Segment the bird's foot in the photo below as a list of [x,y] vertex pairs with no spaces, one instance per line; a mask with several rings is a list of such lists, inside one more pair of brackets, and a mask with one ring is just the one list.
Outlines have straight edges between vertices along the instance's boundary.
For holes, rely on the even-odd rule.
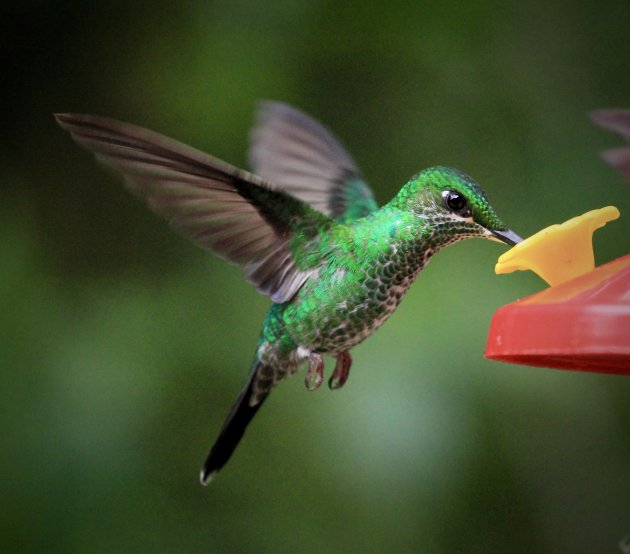
[[308,366],[305,381],[305,386],[309,391],[313,391],[319,388],[323,381],[324,363],[321,355],[313,352],[308,356]]
[[337,355],[335,369],[328,383],[331,390],[339,389],[344,385],[348,378],[352,362],[349,352],[342,352]]

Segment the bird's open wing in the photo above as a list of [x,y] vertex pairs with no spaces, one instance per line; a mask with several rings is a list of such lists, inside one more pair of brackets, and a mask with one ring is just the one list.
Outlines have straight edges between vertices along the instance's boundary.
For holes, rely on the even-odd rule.
[[356,164],[332,133],[316,121],[303,113],[285,104],[277,102],[262,102],[259,107],[256,123],[252,131],[249,159],[253,171],[278,187],[339,222],[346,223],[367,215],[378,208],[371,189],[364,181]]
[[[315,256],[302,256],[312,246],[315,252],[319,231],[334,224],[332,220],[293,197],[272,187],[260,178],[183,144],[148,130],[110,119],[87,115],[56,114],[57,121],[81,145],[94,153],[97,159],[121,175],[130,190],[145,201],[151,209],[168,220],[173,228],[199,245],[233,262],[243,268],[245,276],[260,291],[279,303],[289,300],[313,272]],[[295,262],[298,255],[302,263]],[[309,259],[312,265],[304,264]]]
[[[603,109],[591,112],[591,118],[595,123],[604,128],[619,134],[630,143],[630,109]],[[626,146],[602,151],[602,157],[622,174],[629,183],[630,181],[630,146]]]

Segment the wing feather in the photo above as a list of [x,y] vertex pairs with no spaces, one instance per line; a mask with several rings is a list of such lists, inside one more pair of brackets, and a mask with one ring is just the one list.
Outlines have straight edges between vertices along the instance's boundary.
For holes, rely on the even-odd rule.
[[128,189],[146,202],[153,211],[167,219],[173,228],[199,245],[241,266],[247,279],[260,291],[279,303],[288,301],[314,272],[314,268],[298,268],[292,255],[294,221],[301,221],[300,247],[308,247],[310,238],[316,242],[319,226],[332,224],[331,220],[297,199],[271,186],[267,181],[190,147],[149,130],[110,119],[87,115],[56,114],[57,121],[81,145],[93,153],[98,160],[122,176]]
[[279,102],[262,102],[259,108],[256,124],[251,134],[251,144],[249,156],[250,164],[254,171],[278,187],[336,220],[346,222],[362,217],[378,209],[370,188],[363,180],[356,163],[330,131],[310,117],[294,108]]

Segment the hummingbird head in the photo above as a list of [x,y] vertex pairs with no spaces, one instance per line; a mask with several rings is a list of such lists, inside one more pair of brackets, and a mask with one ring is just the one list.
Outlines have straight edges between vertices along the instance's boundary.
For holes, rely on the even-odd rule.
[[431,228],[437,230],[438,235],[444,235],[444,242],[449,243],[471,237],[479,237],[502,242],[512,246],[523,240],[502,222],[489,202],[487,195],[473,179],[456,169],[444,167],[434,167],[422,171],[413,177],[408,184],[410,188],[406,195],[407,202],[411,202],[411,209],[424,219],[431,221]]

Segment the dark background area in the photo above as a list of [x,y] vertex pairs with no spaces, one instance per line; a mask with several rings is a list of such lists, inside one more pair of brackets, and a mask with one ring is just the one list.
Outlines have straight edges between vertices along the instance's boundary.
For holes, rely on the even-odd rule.
[[307,393],[301,374],[277,387],[229,465],[208,489],[198,484],[198,469],[247,373],[268,301],[244,282],[239,271],[179,238],[94,163],[52,120],[53,111],[103,114],[152,128],[240,166],[246,166],[247,134],[258,99],[278,99],[299,106],[332,128],[352,152],[382,204],[418,169],[437,164],[459,167],[483,184],[503,220],[523,237],[597,207],[618,205],[623,217],[595,234],[596,262],[607,262],[630,251],[630,188],[597,155],[621,140],[591,125],[586,112],[600,107],[630,107],[630,6],[626,0],[489,2],[291,2],[22,2],[0,9],[2,124],[0,128],[0,473],[0,549],[4,552],[550,552],[616,552],[630,529],[630,379],[493,363],[482,358],[489,321],[497,307],[545,288],[533,273],[494,276],[493,265],[505,248],[487,241],[466,241],[442,252],[423,273],[396,314],[376,335],[355,349],[352,375],[342,391]]

